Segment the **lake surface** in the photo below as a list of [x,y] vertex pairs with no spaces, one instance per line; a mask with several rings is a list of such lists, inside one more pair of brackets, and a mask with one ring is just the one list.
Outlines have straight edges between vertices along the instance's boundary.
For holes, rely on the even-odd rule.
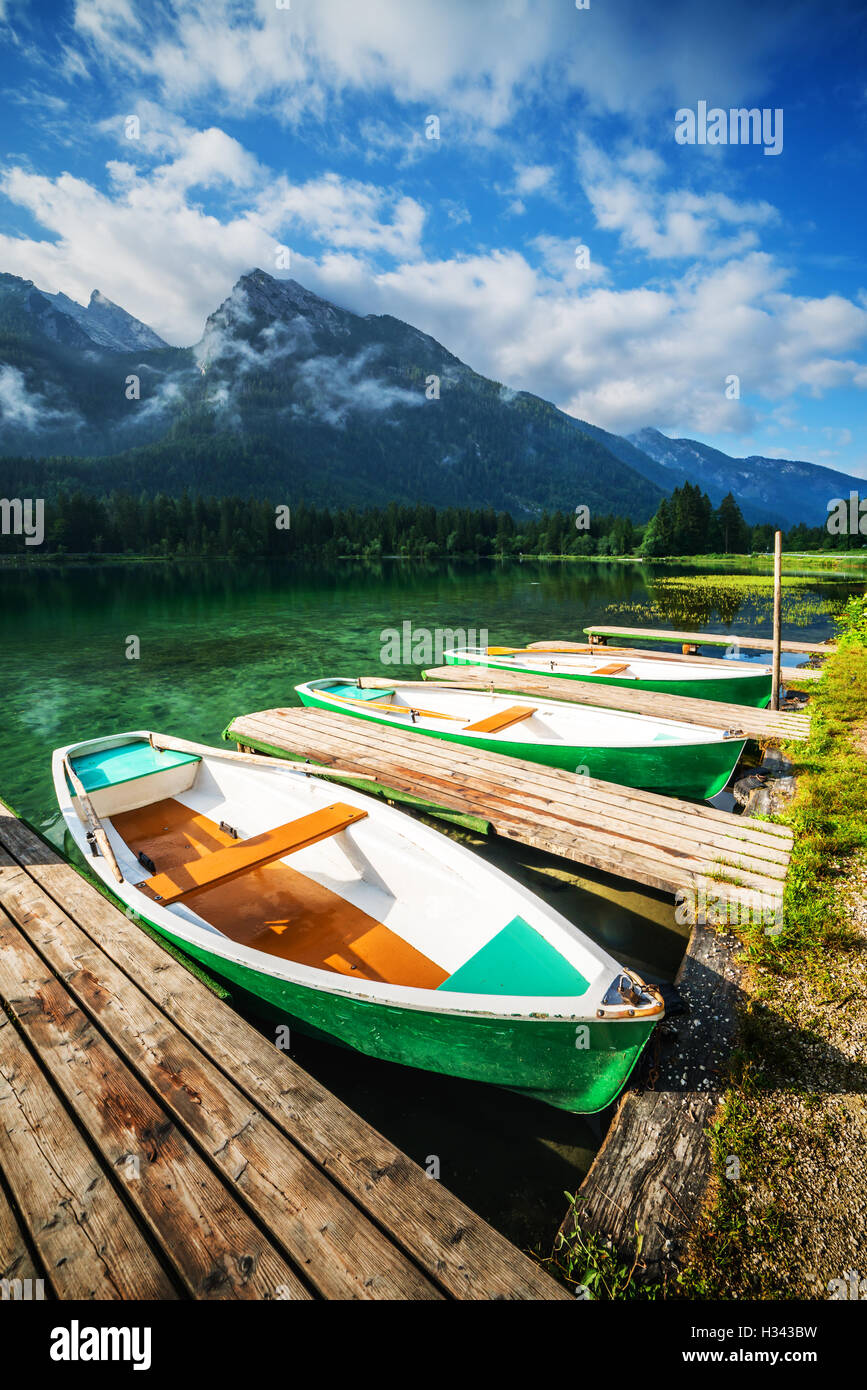
[[[487,630],[491,644],[517,645],[551,636],[581,640],[588,623],[680,625],[770,636],[770,590],[765,577],[622,563],[526,562],[428,565],[391,561],[304,568],[252,562],[171,562],[0,568],[0,795],[60,847],[65,841],[50,782],[51,749],[82,738],[125,730],[150,729],[213,743],[233,717],[253,710],[298,703],[292,687],[303,680],[326,676],[383,675],[418,678],[413,664],[382,665],[387,633],[409,623],[417,642],[440,629]],[[444,1183],[519,1244],[549,1248],[566,1206],[563,1191],[576,1189],[599,1143],[600,1122],[569,1115],[495,1089],[399,1068],[301,1037],[293,1031],[293,1056],[423,1165],[436,1154]],[[452,829],[448,831],[540,893],[617,957],[653,979],[673,979],[686,941],[667,900],[514,845]],[[821,641],[833,631],[828,613],[865,588],[859,576],[809,574],[786,590],[783,635]]]

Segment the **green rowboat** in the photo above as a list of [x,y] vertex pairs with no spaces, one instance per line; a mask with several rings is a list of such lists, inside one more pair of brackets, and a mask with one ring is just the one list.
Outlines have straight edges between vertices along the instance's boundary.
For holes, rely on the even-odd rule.
[[681,658],[650,653],[640,657],[608,651],[573,652],[553,649],[549,652],[533,648],[460,648],[444,652],[446,664],[482,666],[534,675],[552,675],[593,684],[624,687],[764,708],[771,702],[772,670],[749,662],[721,660],[713,666],[707,661],[700,664]]
[[572,772],[582,770],[604,781],[697,799],[713,797],[727,785],[743,751],[745,738],[681,722],[553,700],[446,688],[430,683],[423,689],[397,683],[384,689],[385,682],[354,683],[346,678],[315,680],[295,687],[301,703],[486,751],[501,753]]
[[53,773],[58,804],[72,838],[122,906],[222,979],[305,1032],[404,1065],[498,1085],[573,1112],[597,1112],[618,1096],[663,1009],[662,996],[528,890],[441,833],[354,789],[340,790],[297,766],[137,731],[76,744],[55,751]]

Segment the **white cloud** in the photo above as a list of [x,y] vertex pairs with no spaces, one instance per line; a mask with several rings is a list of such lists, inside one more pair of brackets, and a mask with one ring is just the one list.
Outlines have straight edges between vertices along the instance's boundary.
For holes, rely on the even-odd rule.
[[554,177],[554,167],[543,165],[527,165],[518,167],[515,172],[515,191],[522,196],[538,194],[549,189]]
[[[618,432],[629,432],[649,423],[695,432],[744,431],[754,423],[754,409],[725,395],[727,376],[739,375],[743,394],[774,401],[804,390],[820,393],[835,386],[857,385],[864,367],[847,354],[867,339],[867,310],[833,295],[813,302],[781,293],[784,274],[768,255],[754,252],[738,262],[696,268],[657,287],[618,291],[601,285],[579,290],[544,270],[536,272],[519,253],[512,251],[438,262],[409,265],[378,275],[373,284],[358,271],[354,293],[344,270],[342,293],[359,309],[391,312],[438,338],[465,361],[488,376],[552,400],[573,415]],[[801,327],[805,320],[824,324],[824,341],[817,343]],[[329,293],[328,273],[315,276],[320,293]],[[836,332],[839,356],[829,346]]]
[[0,236],[0,261],[6,270],[33,279],[42,289],[64,292],[85,303],[96,286],[171,342],[189,342],[200,334],[204,315],[215,307],[242,266],[273,260],[275,239],[246,212],[225,222],[187,205],[182,193],[162,183],[133,179],[112,198],[67,173],[54,180],[15,169],[2,177],[0,188],[14,203],[27,209],[56,241]]
[[390,91],[398,101],[430,103],[434,112],[493,128],[508,122],[525,98],[556,89],[565,97],[579,90],[592,108],[641,115],[663,101],[675,108],[698,92],[730,88],[758,92],[768,80],[770,56],[778,57],[807,21],[795,6],[790,14],[772,6],[765,11],[746,0],[730,0],[722,23],[689,0],[668,0],[647,22],[647,0],[627,0],[581,13],[567,0],[443,0],[433,4],[386,0],[364,5],[355,0],[292,0],[291,8],[278,10],[273,0],[252,0],[241,8],[232,0],[181,0],[174,6],[151,4],[145,20],[127,0],[77,0],[74,26],[91,54],[140,79],[154,78],[168,98],[189,102],[214,91],[241,111],[268,101],[271,112],[290,120],[321,115],[331,101],[351,92]]
[[42,399],[38,395],[29,393],[22,372],[5,364],[0,369],[0,418],[7,424],[29,429],[37,429],[39,422],[39,415]]
[[[239,142],[215,127],[200,132],[158,107],[141,104],[142,142],[111,163],[108,193],[69,173],[51,179],[20,168],[6,169],[0,188],[46,230],[45,240],[0,235],[0,265],[84,302],[95,286],[174,343],[191,343],[241,273],[257,265],[273,273],[277,245],[292,246],[291,275],[319,293],[359,312],[391,313],[428,332],[472,366],[514,388],[534,391],[582,418],[621,432],[651,424],[704,433],[753,428],[755,407],[725,398],[726,377],[737,374],[744,397],[779,402],[844,386],[867,387],[867,367],[856,359],[867,336],[867,300],[791,295],[778,261],[749,247],[750,238],[776,215],[766,203],[739,203],[723,192],[665,191],[657,155],[639,148],[625,148],[619,163],[586,142],[580,156],[596,218],[626,244],[656,258],[686,256],[689,265],[643,288],[616,289],[594,254],[586,272],[575,268],[575,244],[593,239],[582,227],[573,239],[539,235],[531,243],[538,266],[514,247],[434,260],[421,258],[426,209],[397,190],[328,173],[296,184],[263,168]],[[546,165],[520,164],[528,190],[547,188]],[[446,215],[465,221],[465,209],[444,203]],[[123,149],[122,123],[113,121]]]
[[515,168],[513,181],[505,185],[495,184],[496,191],[510,200],[505,209],[509,216],[523,216],[527,210],[525,199],[542,195],[553,195],[555,171],[552,166],[535,164],[533,165],[520,165]]
[[689,190],[661,190],[654,182],[664,167],[655,152],[635,149],[616,161],[588,139],[581,136],[578,147],[579,172],[599,227],[619,234],[624,246],[653,258],[721,258],[739,255],[758,244],[757,228],[775,222],[778,212],[766,201],[738,203],[722,192],[697,194]]
[[[258,203],[258,213],[269,227],[300,227],[334,247],[384,253],[395,258],[410,258],[419,254],[421,234],[425,219],[424,208],[410,197],[395,197],[375,185],[345,180],[334,174],[327,174],[300,185],[293,185],[283,176],[271,182]],[[385,220],[390,210],[392,220]]]
[[440,204],[441,210],[445,212],[450,223],[454,226],[472,223],[472,215],[464,203],[449,199],[441,199]]
[[298,375],[307,392],[304,405],[296,408],[298,414],[311,415],[339,428],[344,427],[350,414],[358,411],[384,414],[396,407],[417,408],[424,404],[424,398],[420,391],[410,391],[376,377],[376,360],[380,350],[369,349],[350,359],[333,357],[311,358],[301,364]]
[[[648,288],[614,289],[604,265],[576,270],[572,240],[538,236],[531,244],[541,260],[537,268],[515,248],[427,261],[418,254],[424,212],[420,205],[384,189],[327,175],[295,186],[285,179],[234,191],[247,202],[220,218],[188,203],[183,186],[206,178],[224,188],[227,173],[239,185],[256,171],[217,134],[205,132],[206,139],[185,138],[149,176],[124,171],[109,196],[67,173],[54,181],[20,170],[7,171],[2,186],[13,201],[26,208],[57,240],[0,239],[0,264],[50,290],[60,289],[83,301],[95,285],[173,342],[191,343],[241,273],[255,265],[274,272],[274,245],[297,228],[329,248],[321,253],[293,254],[290,273],[309,288],[359,313],[392,313],[431,334],[470,365],[516,389],[534,391],[579,417],[623,433],[651,423],[688,432],[743,431],[754,427],[754,408],[725,398],[726,377],[737,374],[744,397],[785,403],[798,393],[819,395],[838,386],[867,386],[867,368],[856,358],[867,336],[867,306],[836,295],[809,298],[788,293],[785,273],[771,256],[756,251],[727,261],[701,260]],[[719,218],[764,215],[716,202]],[[377,270],[371,257],[380,252],[395,261],[393,269]],[[225,168],[216,168],[220,149],[234,154]]]
[[346,148],[363,155],[366,160],[388,159],[392,165],[401,168],[413,165],[426,155],[435,155],[438,148],[437,140],[425,138],[420,124],[416,129],[405,123],[392,124],[382,119],[367,118],[359,122],[358,131],[359,141],[354,142],[347,136],[345,140]]
[[[539,234],[527,243],[538,252],[545,270],[563,285],[576,291],[584,289],[594,283],[609,280],[609,273],[604,264],[594,257],[589,247],[577,237],[571,238],[556,237],[546,234]],[[585,252],[589,253],[589,263],[584,266]],[[579,249],[581,264],[579,269]]]

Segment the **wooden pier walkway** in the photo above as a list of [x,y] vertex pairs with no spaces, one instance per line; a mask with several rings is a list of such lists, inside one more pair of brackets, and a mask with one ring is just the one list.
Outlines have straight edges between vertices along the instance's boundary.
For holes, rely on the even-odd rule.
[[502,836],[672,894],[693,893],[697,902],[702,889],[717,900],[771,914],[781,902],[792,843],[791,831],[775,824],[754,821],[719,810],[566,772],[318,709],[270,709],[237,717],[226,734],[244,748],[296,755],[362,775],[373,775],[381,786],[424,798],[439,806],[488,821]]
[[43,1281],[45,1296],[63,1299],[421,1299],[566,1299],[567,1291],[280,1051],[111,903],[0,803],[0,1281]]
[[[810,716],[808,711],[771,711],[727,703],[601,684],[588,684],[562,677],[526,674],[482,667],[446,666],[425,670],[424,679],[449,684],[453,687],[517,692],[666,719],[678,720],[695,725],[724,731],[739,730],[746,736],[762,742],[802,740],[809,736]],[[395,682],[362,678],[362,687],[391,688]],[[423,688],[423,682],[414,683],[401,681],[401,685],[416,684]]]
[[[747,650],[772,651],[773,640],[735,634],[720,634],[648,628],[636,628],[595,624],[582,629],[592,644],[604,645],[610,637],[678,644],[691,647],[704,645],[729,647],[734,646]],[[835,653],[837,649],[833,642],[819,643],[785,639],[781,641],[781,652],[826,656]]]

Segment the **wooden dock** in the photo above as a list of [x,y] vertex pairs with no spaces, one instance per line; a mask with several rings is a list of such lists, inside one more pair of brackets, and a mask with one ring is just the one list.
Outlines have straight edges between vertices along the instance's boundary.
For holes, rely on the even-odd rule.
[[244,748],[304,757],[362,775],[372,775],[382,787],[422,797],[439,806],[488,821],[502,836],[672,894],[713,895],[717,901],[770,914],[781,904],[792,843],[791,830],[774,824],[754,821],[719,810],[566,772],[318,709],[270,709],[234,719],[226,734]]
[[567,1299],[567,1291],[293,1062],[111,903],[0,803],[0,1280],[42,1282],[45,1296],[63,1299],[428,1300],[455,1299]]
[[[598,625],[583,628],[592,645],[605,645],[610,637],[666,643],[672,643],[692,647],[704,645],[728,647],[735,646],[745,650],[772,651],[773,638],[766,639],[729,633],[725,634],[697,632],[683,632],[675,630]],[[825,656],[835,653],[837,649],[833,642],[818,643],[784,639],[781,643],[781,652]]]
[[[452,687],[517,692],[666,719],[679,720],[693,725],[725,731],[740,730],[746,736],[762,742],[802,740],[809,736],[810,716],[807,711],[771,711],[727,703],[601,684],[587,684],[564,677],[533,675],[474,666],[446,666],[425,670],[424,679],[447,683]],[[395,682],[362,678],[362,687],[391,688]],[[423,682],[414,683],[401,681],[401,685],[416,684],[423,688]]]

